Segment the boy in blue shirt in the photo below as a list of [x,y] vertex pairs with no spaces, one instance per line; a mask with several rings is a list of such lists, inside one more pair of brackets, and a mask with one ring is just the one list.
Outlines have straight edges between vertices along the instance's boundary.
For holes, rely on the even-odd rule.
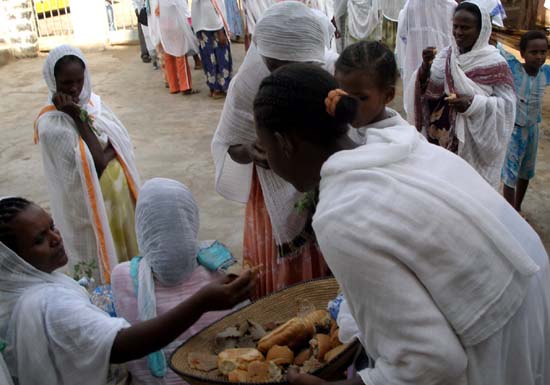
[[506,59],[513,75],[517,97],[517,104],[515,124],[508,148],[501,175],[504,185],[503,194],[506,200],[519,212],[530,181],[535,175],[535,168],[539,137],[539,126],[542,119],[541,112],[544,92],[546,87],[550,85],[550,65],[545,65],[548,49],[548,42],[544,31],[529,31],[522,36],[520,42],[520,53],[525,62],[521,63],[517,58],[508,52],[499,44],[498,48]]

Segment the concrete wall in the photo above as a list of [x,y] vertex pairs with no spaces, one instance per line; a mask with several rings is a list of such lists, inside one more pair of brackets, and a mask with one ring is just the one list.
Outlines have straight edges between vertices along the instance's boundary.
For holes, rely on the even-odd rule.
[[0,26],[0,47],[4,52],[9,51],[15,57],[33,57],[37,55],[38,51],[38,38],[34,22],[33,15],[32,0],[0,0]]

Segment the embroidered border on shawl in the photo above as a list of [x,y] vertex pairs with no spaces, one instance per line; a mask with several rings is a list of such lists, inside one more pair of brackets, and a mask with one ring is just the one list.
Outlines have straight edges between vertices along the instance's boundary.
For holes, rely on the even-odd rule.
[[86,156],[86,149],[85,144],[82,138],[80,138],[79,143],[80,154],[83,165],[84,174],[86,182],[86,186],[91,206],[93,218],[97,231],[97,236],[99,243],[100,256],[100,261],[102,268],[103,277],[106,283],[110,283],[110,267],[103,227],[98,210],[96,197],[89,165]]

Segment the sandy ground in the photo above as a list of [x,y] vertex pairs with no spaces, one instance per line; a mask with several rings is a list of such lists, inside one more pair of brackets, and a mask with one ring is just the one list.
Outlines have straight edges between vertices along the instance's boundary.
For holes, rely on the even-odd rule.
[[[137,165],[143,180],[158,176],[176,179],[188,185],[195,195],[201,210],[201,239],[219,239],[228,245],[237,256],[241,256],[244,206],[225,200],[216,193],[214,187],[214,168],[210,152],[210,142],[216,127],[224,101],[208,99],[203,71],[193,71],[193,85],[201,90],[201,94],[192,96],[170,95],[164,86],[160,72],[141,62],[137,46],[112,48],[102,52],[87,53],[95,91],[115,112],[127,128],[134,143]],[[0,68],[0,89],[3,99],[0,105],[0,195],[22,195],[48,208],[48,194],[41,163],[39,148],[32,143],[32,127],[35,116],[46,101],[47,90],[41,75],[44,56],[38,58],[17,61]],[[524,210],[549,250],[550,246],[550,145],[547,134],[550,124],[550,98],[547,94],[545,102],[545,120],[539,154],[538,173],[526,198]],[[236,65],[241,62],[244,54],[243,45],[235,43],[232,48]],[[401,110],[401,97],[394,101],[394,107]]]

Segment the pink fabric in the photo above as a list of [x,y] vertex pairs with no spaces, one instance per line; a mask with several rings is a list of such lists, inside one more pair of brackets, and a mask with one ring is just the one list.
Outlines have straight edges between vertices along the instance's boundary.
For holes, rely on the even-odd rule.
[[[200,265],[187,281],[172,287],[164,287],[156,283],[155,288],[158,315],[165,313],[189,298],[201,288],[213,280],[214,276]],[[127,320],[132,325],[138,323],[137,299],[130,274],[130,262],[125,262],[116,266],[112,272],[111,282],[117,315]],[[127,367],[132,376],[132,385],[187,384],[179,376],[169,369],[165,379],[158,379],[152,376],[149,371],[146,357],[128,363]],[[204,315],[189,329],[164,349],[167,359],[176,348],[187,339],[212,323],[226,315],[229,311],[211,312]]]

